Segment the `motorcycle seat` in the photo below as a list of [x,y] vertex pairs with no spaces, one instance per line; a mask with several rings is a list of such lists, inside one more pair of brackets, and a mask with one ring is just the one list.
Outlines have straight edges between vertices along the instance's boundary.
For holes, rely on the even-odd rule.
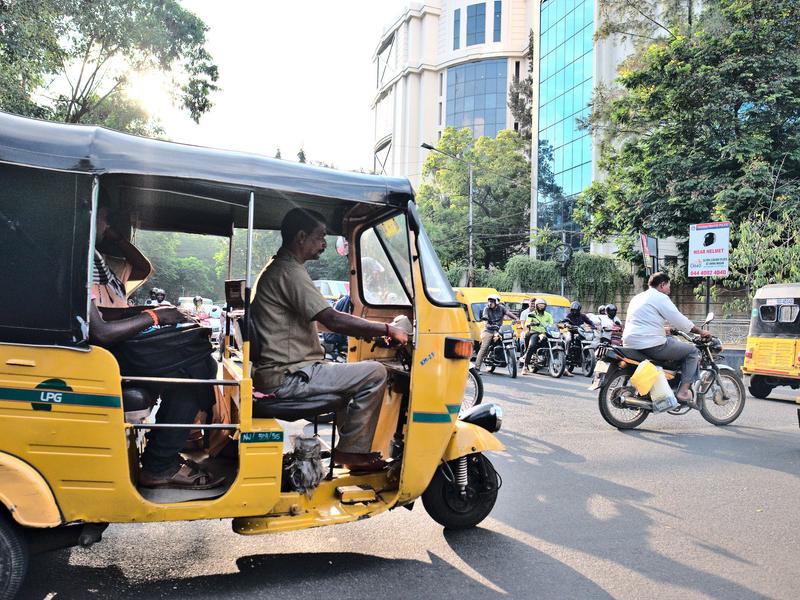
[[613,346],[614,350],[619,354],[624,357],[634,361],[641,362],[645,360],[651,360],[645,355],[637,350],[630,348],[618,346]]

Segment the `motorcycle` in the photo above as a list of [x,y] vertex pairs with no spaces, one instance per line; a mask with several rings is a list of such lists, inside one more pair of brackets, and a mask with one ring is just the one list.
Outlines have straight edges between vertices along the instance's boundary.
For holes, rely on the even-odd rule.
[[475,367],[471,367],[468,371],[467,379],[467,383],[461,405],[459,411],[459,416],[463,415],[466,411],[478,405],[482,402],[484,390],[481,375]]
[[493,373],[497,367],[503,368],[507,368],[509,374],[512,378],[516,378],[517,374],[517,361],[516,352],[514,346],[513,328],[509,325],[501,325],[498,331],[494,333],[488,352],[482,363],[487,366],[490,373]]
[[594,378],[588,390],[595,390],[601,387],[605,379],[605,375],[610,365],[600,359],[610,346],[622,346],[622,336],[623,328],[621,324],[615,322],[613,327],[602,327],[600,336],[595,338],[593,345],[596,365],[594,371]]
[[532,361],[529,367],[534,374],[541,369],[548,369],[550,375],[555,378],[561,377],[564,373],[566,366],[566,351],[564,345],[564,341],[560,331],[556,326],[550,325],[545,328],[544,339],[544,343],[540,343],[532,357]]
[[573,373],[576,367],[581,367],[583,373],[586,377],[590,377],[595,370],[596,360],[594,348],[595,332],[584,328],[571,325],[565,325],[568,332],[568,338],[566,354],[566,368],[569,373]]
[[[717,363],[716,357],[722,350],[722,344],[716,336],[706,339],[673,329],[674,334],[695,345],[700,353],[700,377],[692,386],[693,399],[666,412],[673,415],[683,415],[693,409],[698,410],[706,421],[717,426],[727,425],[736,420],[744,409],[746,395],[743,382],[732,367]],[[609,366],[599,393],[599,409],[606,422],[619,429],[633,429],[642,423],[654,409],[649,393],[641,397],[629,381],[639,363],[648,358],[639,351],[607,344],[598,348],[602,353],[602,360]],[[676,390],[681,379],[680,364],[660,363],[651,361],[663,368],[671,389]],[[702,327],[714,320],[711,312]]]

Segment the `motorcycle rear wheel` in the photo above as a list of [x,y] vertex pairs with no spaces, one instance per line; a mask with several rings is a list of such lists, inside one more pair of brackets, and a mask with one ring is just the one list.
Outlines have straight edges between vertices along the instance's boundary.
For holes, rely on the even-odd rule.
[[566,360],[565,351],[558,349],[552,351],[552,355],[548,365],[550,375],[555,378],[559,378],[564,374],[566,366]]
[[715,426],[722,426],[730,424],[740,416],[744,408],[746,396],[744,385],[741,380],[734,372],[720,370],[719,375],[723,388],[729,395],[729,400],[722,400],[723,404],[718,404],[714,401],[712,392],[719,386],[715,381],[701,403],[700,412],[704,419]]
[[649,411],[639,408],[629,408],[620,404],[617,398],[622,390],[627,386],[630,374],[613,367],[606,375],[598,396],[599,409],[602,416],[607,423],[618,429],[633,429],[639,426],[649,415]]

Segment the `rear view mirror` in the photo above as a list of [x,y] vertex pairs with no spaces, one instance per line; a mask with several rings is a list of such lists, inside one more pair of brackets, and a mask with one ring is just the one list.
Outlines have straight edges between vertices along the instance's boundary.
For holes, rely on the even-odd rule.
[[714,312],[709,312],[706,318],[705,323],[707,324],[713,321],[715,314],[714,316]]

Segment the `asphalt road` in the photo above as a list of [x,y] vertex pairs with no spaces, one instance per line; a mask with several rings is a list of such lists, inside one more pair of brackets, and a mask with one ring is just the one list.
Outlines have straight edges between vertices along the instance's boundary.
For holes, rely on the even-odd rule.
[[[503,406],[506,418],[500,435],[508,451],[491,457],[504,481],[495,510],[476,530],[448,533],[428,517],[420,502],[411,511],[399,510],[363,522],[271,536],[241,537],[231,532],[229,521],[110,526],[101,545],[41,555],[33,563],[23,598],[227,598],[563,598],[797,598],[800,569],[800,439],[795,404],[750,398],[742,416],[732,427],[714,428],[696,412],[680,417],[656,414],[634,432],[620,432],[604,424],[584,376],[557,380],[539,374],[511,380],[505,375],[485,375],[486,396]],[[792,400],[790,390],[776,395]]]

